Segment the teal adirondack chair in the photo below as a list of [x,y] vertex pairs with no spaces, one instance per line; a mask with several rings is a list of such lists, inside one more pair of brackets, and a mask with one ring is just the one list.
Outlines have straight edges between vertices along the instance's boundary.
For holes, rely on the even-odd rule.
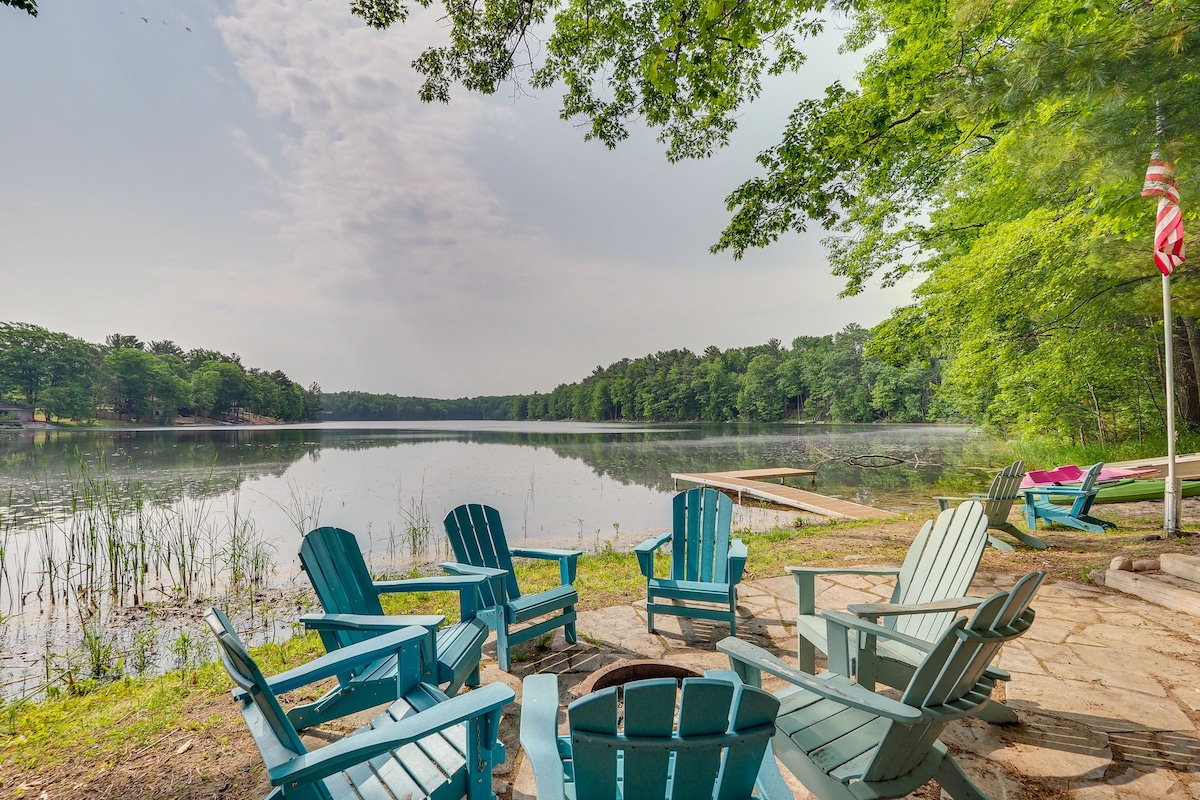
[[[1017,460],[996,475],[986,493],[974,493],[969,497],[957,497],[937,496],[933,498],[937,503],[940,511],[949,508],[951,503],[960,503],[969,500],[977,500],[983,504],[989,530],[1000,530],[1032,548],[1044,550],[1048,547],[1042,540],[1020,530],[1007,520],[1014,502],[1022,499],[1020,485],[1025,474],[1025,466],[1023,461]],[[1006,552],[1013,552],[1014,548],[1003,540],[989,534],[989,543],[997,549]]]
[[[613,687],[580,698],[567,707],[569,734],[558,737],[558,686],[556,674],[532,675],[524,678],[520,732],[520,740],[534,772],[537,800],[731,800],[750,797],[761,772],[760,796],[776,800],[791,800],[791,794],[768,753],[779,701],[763,690],[747,687],[730,671],[709,671],[704,678],[686,678],[681,686],[673,679],[650,679]],[[619,710],[623,699],[624,725]]]
[[[892,630],[840,612],[826,612],[830,641],[846,642],[849,630],[883,640],[900,641],[925,654],[898,701],[875,693],[834,671],[816,677],[796,670],[763,649],[732,637],[717,644],[729,656],[734,669],[748,685],[759,686],[763,671],[792,684],[776,694],[782,702],[771,747],[780,761],[820,800],[859,800],[904,797],[932,779],[955,800],[987,800],[987,796],[961,769],[938,738],[947,722],[977,713],[987,702],[994,685],[988,667],[1002,645],[1026,633],[1035,615],[1028,606],[1045,573],[1034,572],[1019,580],[1011,591],[997,593],[981,603],[970,620],[958,618],[931,642],[908,638]],[[844,651],[830,662],[845,664],[849,657]]]
[[[575,605],[579,597],[573,586],[580,551],[542,548],[508,548],[498,510],[488,506],[472,504],[457,507],[444,518],[444,525],[456,562],[443,563],[441,567],[452,575],[482,575],[503,580],[480,585],[484,606],[477,615],[497,632],[497,655],[500,668],[507,673],[511,667],[511,651],[514,646],[562,627],[567,643],[577,642]],[[516,579],[512,560],[513,556],[559,561],[560,586],[536,594],[522,595]],[[531,622],[519,630],[510,626]],[[549,616],[538,622],[530,621]]]
[[[452,698],[420,680],[425,641],[433,635],[420,626],[411,626],[359,642],[266,680],[225,616],[214,607],[204,618],[218,640],[221,661],[237,686],[233,694],[266,766],[266,775],[274,788],[268,800],[393,800],[397,798],[444,800],[493,800],[492,767],[504,759],[504,746],[497,740],[501,709],[515,698],[513,690],[502,684],[492,684]],[[396,659],[400,664],[396,695],[400,698],[363,727],[333,743],[309,753],[275,695],[384,659]]]
[[[1062,486],[1058,485],[1040,486],[1023,490],[1026,521],[1031,531],[1036,530],[1038,519],[1061,524],[1081,530],[1101,534],[1107,529],[1117,527],[1112,522],[1093,517],[1089,513],[1099,488],[1095,482],[1104,463],[1100,462],[1093,465],[1085,471],[1078,486]],[[1056,497],[1071,499],[1070,506],[1058,505],[1051,501]]]
[[[488,635],[488,625],[476,616],[481,606],[480,585],[501,579],[482,576],[441,576],[391,581],[372,581],[354,535],[342,528],[322,527],[305,534],[300,551],[300,561],[326,614],[305,614],[300,619],[308,630],[317,630],[329,653],[377,635],[414,624],[436,629],[446,619],[439,615],[385,615],[378,598],[383,593],[458,591],[460,599],[460,622],[439,628],[435,641],[436,653],[426,660],[430,670],[421,680],[442,685],[447,694],[456,694],[464,683],[477,687],[482,646]],[[386,659],[340,676],[338,685],[317,701],[289,710],[289,719],[299,729],[396,699],[396,659]]]
[[[641,572],[647,580],[647,627],[649,632],[655,632],[654,613],[729,622],[731,636],[736,634],[737,610],[737,584],[741,581],[748,550],[741,539],[730,539],[732,504],[730,498],[711,488],[694,488],[678,494],[673,498],[673,531],[645,541],[635,548]],[[655,578],[654,573],[654,557],[656,550],[671,542],[671,564],[669,578]],[[657,601],[684,601],[684,605]],[[693,602],[709,604],[704,606],[686,605]]]

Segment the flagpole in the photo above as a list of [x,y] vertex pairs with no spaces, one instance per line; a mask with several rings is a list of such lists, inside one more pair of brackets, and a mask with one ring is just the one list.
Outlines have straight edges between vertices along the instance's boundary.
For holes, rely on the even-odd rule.
[[1165,399],[1167,422],[1167,447],[1168,471],[1164,495],[1164,533],[1167,537],[1178,535],[1180,531],[1180,486],[1176,473],[1176,449],[1173,350],[1173,340],[1170,279],[1169,274],[1162,274],[1164,320],[1165,370]]
[[[1180,534],[1180,486],[1176,472],[1176,450],[1173,333],[1170,280],[1170,275],[1173,265],[1168,258],[1168,265],[1162,269],[1163,310],[1164,314],[1165,398],[1167,422],[1168,473],[1164,490],[1164,536],[1169,537]],[[1156,98],[1156,136],[1155,159],[1162,151],[1165,138],[1165,121],[1161,101]],[[1156,216],[1155,249],[1158,250],[1158,220]],[[1178,254],[1182,257],[1182,245]],[[1172,174],[1172,187],[1175,180]]]

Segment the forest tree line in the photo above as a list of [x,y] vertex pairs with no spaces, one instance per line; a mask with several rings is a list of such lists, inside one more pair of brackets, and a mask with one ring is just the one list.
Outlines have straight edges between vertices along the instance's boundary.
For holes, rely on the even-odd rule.
[[450,400],[350,392],[323,395],[321,404],[330,419],[389,420],[448,419],[634,421],[774,422],[789,419],[848,422],[918,422],[946,418],[953,411],[935,399],[940,373],[936,360],[916,358],[903,365],[889,364],[869,353],[870,331],[851,324],[837,335],[797,337],[788,348],[775,338],[763,345],[723,350],[712,345],[699,355],[686,349],[665,351],[600,367],[579,382],[558,385],[552,392],[502,397],[490,396]]
[[234,412],[247,412],[285,422],[315,421],[320,418],[320,387],[314,383],[306,390],[279,370],[270,371],[244,367],[239,356],[206,349],[185,350],[170,340],[143,342],[135,336],[117,333],[109,336],[101,345],[28,323],[0,323],[0,401],[17,402],[50,419],[91,420],[104,410],[140,419],[172,419],[179,414],[203,414],[218,417]]

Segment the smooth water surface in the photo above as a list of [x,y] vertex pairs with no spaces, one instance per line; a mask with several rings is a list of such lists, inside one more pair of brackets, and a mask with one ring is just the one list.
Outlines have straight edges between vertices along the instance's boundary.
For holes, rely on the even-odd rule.
[[47,660],[58,637],[94,618],[77,609],[199,599],[256,574],[277,586],[305,585],[296,557],[301,533],[320,524],[353,530],[376,571],[410,559],[428,561],[446,558],[441,519],[460,503],[482,502],[499,508],[510,542],[596,549],[608,542],[623,550],[670,526],[673,472],[699,472],[783,466],[817,469],[817,492],[889,510],[932,509],[933,484],[982,484],[987,477],[973,468],[992,466],[987,441],[954,426],[811,425],[639,426],[589,423],[422,422],[416,423],[331,423],[304,426],[119,429],[68,429],[0,434],[0,620],[7,650],[15,629],[42,640]]
[[[0,435],[0,522],[8,532],[31,534],[47,515],[69,515],[72,491],[82,479],[101,476],[160,505],[201,500],[209,517],[246,516],[273,548],[282,573],[293,560],[301,533],[315,523],[343,527],[357,533],[364,547],[380,555],[409,541],[411,528],[427,522],[435,539],[441,539],[441,518],[459,503],[483,502],[499,508],[511,541],[594,546],[610,539],[625,547],[669,526],[673,472],[697,472],[782,466],[817,469],[817,492],[887,509],[906,510],[929,505],[933,485],[965,467],[987,466],[986,445],[961,427],[852,425],[754,426],[639,426],[582,423],[424,422],[420,423],[329,423],[311,426],[55,430]],[[891,459],[863,459],[870,454]]]

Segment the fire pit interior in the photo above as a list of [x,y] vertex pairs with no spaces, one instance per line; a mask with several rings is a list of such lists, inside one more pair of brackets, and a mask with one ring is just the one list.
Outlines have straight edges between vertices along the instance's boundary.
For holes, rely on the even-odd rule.
[[618,662],[597,673],[591,678],[584,694],[635,681],[656,678],[674,678],[678,684],[688,677],[701,677],[700,673],[688,668],[664,662],[648,660]]

